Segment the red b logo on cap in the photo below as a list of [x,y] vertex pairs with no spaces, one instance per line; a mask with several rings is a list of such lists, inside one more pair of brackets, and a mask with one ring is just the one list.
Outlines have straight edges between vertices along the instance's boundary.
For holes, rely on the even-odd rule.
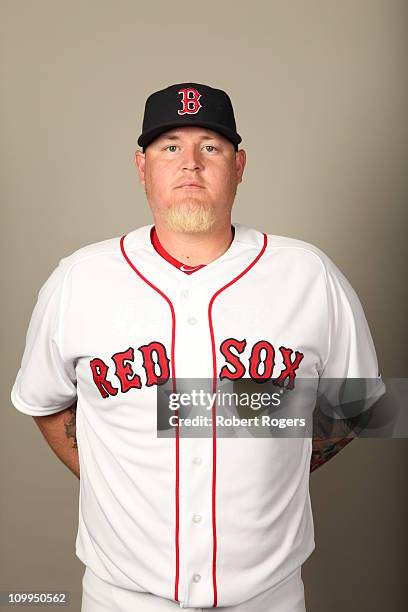
[[201,94],[194,88],[186,88],[178,91],[179,94],[182,94],[182,99],[181,101],[183,106],[182,110],[178,110],[178,115],[191,114],[196,114],[202,106],[199,101]]

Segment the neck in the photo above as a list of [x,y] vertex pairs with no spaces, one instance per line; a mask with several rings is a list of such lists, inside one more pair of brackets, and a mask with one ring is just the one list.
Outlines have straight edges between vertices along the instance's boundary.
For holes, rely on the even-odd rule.
[[233,237],[231,226],[231,220],[229,217],[223,224],[218,226],[208,232],[192,233],[185,233],[172,231],[157,219],[155,219],[155,229],[159,240],[161,244],[167,252],[179,261],[192,266],[203,264],[207,264],[216,259],[226,252],[230,245]]

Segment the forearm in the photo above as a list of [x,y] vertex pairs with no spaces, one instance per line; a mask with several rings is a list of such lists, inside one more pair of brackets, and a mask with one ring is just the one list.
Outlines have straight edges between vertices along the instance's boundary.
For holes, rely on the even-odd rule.
[[312,453],[310,463],[310,472],[312,472],[335,456],[342,449],[354,439],[354,437],[349,437],[345,438],[323,439],[313,438],[312,443]]
[[33,417],[45,439],[54,452],[63,463],[80,479],[80,474],[79,461],[76,436],[76,402],[73,406],[50,416]]
[[312,450],[310,465],[310,473],[327,462],[340,452],[344,447],[357,437],[364,427],[369,417],[368,413],[360,414],[354,417],[346,418],[334,418],[327,416],[320,408],[315,410],[313,417],[313,427]]

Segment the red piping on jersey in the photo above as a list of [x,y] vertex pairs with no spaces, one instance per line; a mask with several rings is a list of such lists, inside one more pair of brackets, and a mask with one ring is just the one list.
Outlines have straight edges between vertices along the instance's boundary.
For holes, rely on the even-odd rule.
[[[213,607],[217,606],[216,556],[217,552],[216,517],[216,460],[217,456],[216,433],[216,401],[215,399],[212,408],[213,438],[213,459],[212,482],[212,510],[213,554],[212,571],[214,600]],[[267,235],[263,234],[264,239],[262,248],[253,261],[238,275],[229,282],[214,293],[209,303],[208,310],[208,317],[211,340],[213,372],[213,393],[216,393],[217,379],[217,374],[216,353],[213,324],[212,319],[212,307],[215,300],[218,295],[237,281],[249,271],[258,261],[265,251],[267,244]],[[173,391],[176,392],[175,351],[175,340],[176,320],[174,308],[170,299],[157,287],[146,278],[136,267],[131,261],[127,255],[124,248],[124,240],[127,235],[123,235],[120,240],[120,246],[123,257],[136,274],[148,285],[163,297],[168,304],[171,312],[172,322],[171,351],[171,366]],[[179,574],[179,424],[177,419],[176,436],[176,468],[175,491],[176,516],[175,521],[175,543],[176,565],[175,578],[174,599],[178,602]],[[178,409],[176,412],[178,418]]]
[[[171,362],[172,384],[173,392],[176,392],[175,352],[175,336],[176,320],[174,308],[170,299],[157,287],[146,278],[136,267],[131,261],[127,255],[124,248],[124,240],[127,235],[123,235],[120,240],[120,246],[123,256],[128,264],[143,281],[162,296],[168,304],[171,312],[172,322],[171,349]],[[175,494],[175,548],[176,566],[175,575],[174,598],[178,602],[179,576],[179,425],[178,418],[179,414],[178,409],[175,412],[177,417],[176,436],[176,463]]]
[[[213,556],[212,571],[214,600],[213,607],[216,607],[218,599],[217,592],[216,567],[217,543],[216,520],[216,460],[217,456],[216,433],[216,399],[214,399],[212,410],[213,442],[213,467],[212,474],[213,478],[212,487],[212,516],[213,538]],[[219,289],[212,297],[209,303],[208,310],[208,317],[211,340],[213,369],[213,393],[216,393],[217,381],[217,372],[216,353],[213,324],[212,319],[212,306],[217,296],[223,291],[229,287],[247,273],[258,261],[265,251],[267,244],[267,235],[263,233],[264,240],[262,248],[253,261],[238,275],[228,283]]]

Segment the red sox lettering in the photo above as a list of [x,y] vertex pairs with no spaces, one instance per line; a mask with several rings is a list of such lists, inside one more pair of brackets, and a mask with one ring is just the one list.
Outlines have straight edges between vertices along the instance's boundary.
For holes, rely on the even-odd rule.
[[[266,340],[260,340],[254,343],[247,364],[243,360],[242,356],[248,341],[231,338],[227,338],[220,344],[220,352],[226,360],[219,372],[219,379],[237,380],[244,377],[248,369],[249,376],[255,382],[261,383],[271,379],[276,370],[275,363],[276,351],[273,345]],[[143,386],[141,376],[134,369],[135,351],[130,347],[123,351],[113,354],[111,358],[114,365],[114,375],[118,382],[118,386],[114,386],[108,379],[110,367],[103,359],[96,357],[89,362],[94,382],[103,398],[117,395],[118,391],[125,393],[132,389],[139,389]],[[165,384],[170,376],[170,363],[165,346],[156,340],[151,343],[138,347],[143,359],[142,363],[145,374],[144,379],[144,385],[148,387],[155,385]],[[279,350],[283,361],[283,365],[273,383],[287,389],[294,389],[296,373],[305,354],[280,345]],[[160,374],[156,372],[158,366]]]

